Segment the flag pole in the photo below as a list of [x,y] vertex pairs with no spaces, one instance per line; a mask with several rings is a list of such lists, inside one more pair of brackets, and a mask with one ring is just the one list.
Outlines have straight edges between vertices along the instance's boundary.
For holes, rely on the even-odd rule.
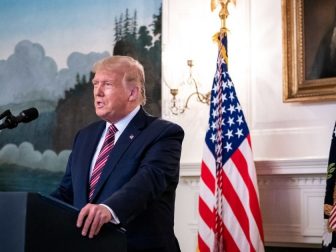
[[214,11],[216,8],[219,2],[221,6],[221,8],[219,12],[219,17],[221,21],[221,25],[220,32],[225,32],[227,31],[226,22],[227,17],[228,19],[229,14],[228,7],[229,3],[234,3],[232,4],[236,5],[236,0],[211,0],[211,11]]
[[236,0],[211,0],[211,11],[214,11],[220,2],[221,8],[219,12],[219,16],[221,23],[220,31],[216,33],[213,37],[213,41],[218,43],[219,50],[221,55],[227,65],[228,65],[228,58],[227,49],[222,45],[221,38],[227,35],[228,29],[226,26],[226,21],[229,15],[228,6],[232,2],[235,6],[236,4]]

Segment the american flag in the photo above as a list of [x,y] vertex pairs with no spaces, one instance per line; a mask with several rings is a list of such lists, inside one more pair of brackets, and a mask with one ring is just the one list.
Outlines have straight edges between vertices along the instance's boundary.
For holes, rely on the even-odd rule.
[[239,251],[264,251],[262,222],[259,204],[259,199],[255,167],[254,165],[249,131],[231,79],[228,73],[227,58],[227,38],[226,31],[218,34],[219,51],[217,61],[217,67],[212,86],[209,123],[206,135],[201,170],[199,205],[199,214],[198,251],[203,252],[210,251],[219,252],[226,251],[230,252]]

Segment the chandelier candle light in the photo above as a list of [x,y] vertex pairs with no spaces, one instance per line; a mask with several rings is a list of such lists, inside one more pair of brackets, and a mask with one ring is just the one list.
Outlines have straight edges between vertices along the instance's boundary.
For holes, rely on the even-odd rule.
[[210,91],[204,94],[199,91],[199,83],[195,78],[192,71],[192,66],[193,68],[194,64],[192,60],[187,60],[187,64],[189,68],[189,74],[187,79],[186,82],[187,83],[191,85],[195,91],[192,92],[187,98],[185,102],[184,102],[181,107],[179,100],[178,102],[177,96],[179,92],[179,88],[171,88],[167,82],[166,83],[168,87],[170,90],[170,94],[172,95],[172,99],[171,99],[169,108],[172,114],[174,115],[178,115],[183,113],[188,109],[189,109],[188,105],[190,100],[193,96],[197,96],[197,101],[201,102],[201,103],[209,105],[210,103],[210,96],[211,92]]

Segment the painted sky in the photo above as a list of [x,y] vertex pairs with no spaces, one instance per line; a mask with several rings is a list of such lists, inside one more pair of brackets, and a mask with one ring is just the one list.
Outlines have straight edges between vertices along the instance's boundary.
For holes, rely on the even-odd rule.
[[114,39],[114,29],[115,19],[128,8],[130,16],[137,10],[138,26],[151,24],[153,20],[153,14],[158,14],[162,0],[125,0],[121,1],[105,0],[0,0],[0,85],[2,90],[0,94],[0,106],[8,104],[18,104],[41,100],[50,101],[54,104],[60,99],[64,97],[64,91],[72,88],[76,83],[76,74],[88,75],[95,61],[112,54]]
[[14,51],[14,47],[19,41],[28,40],[42,45],[46,55],[54,59],[56,62],[58,69],[67,67],[67,57],[74,52],[79,52],[85,54],[92,52],[97,52],[101,53],[105,51],[111,53],[113,45],[114,26],[115,18],[120,16],[128,8],[130,15],[133,16],[134,10],[137,9],[138,21],[145,22],[137,25],[147,25],[151,23],[153,14],[157,14],[162,0],[123,0],[119,1],[111,0],[25,0],[0,0],[0,32],[1,36],[0,51],[0,60],[6,60]]

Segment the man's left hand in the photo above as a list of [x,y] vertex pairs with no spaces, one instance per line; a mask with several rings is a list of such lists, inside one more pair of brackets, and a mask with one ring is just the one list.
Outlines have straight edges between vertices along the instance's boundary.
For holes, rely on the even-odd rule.
[[101,205],[91,204],[90,203],[86,205],[86,206],[82,208],[77,219],[77,227],[79,228],[83,227],[82,230],[82,235],[85,236],[88,234],[89,238],[93,238],[94,236],[98,234],[103,224],[108,223],[112,218],[110,211],[105,207]]

